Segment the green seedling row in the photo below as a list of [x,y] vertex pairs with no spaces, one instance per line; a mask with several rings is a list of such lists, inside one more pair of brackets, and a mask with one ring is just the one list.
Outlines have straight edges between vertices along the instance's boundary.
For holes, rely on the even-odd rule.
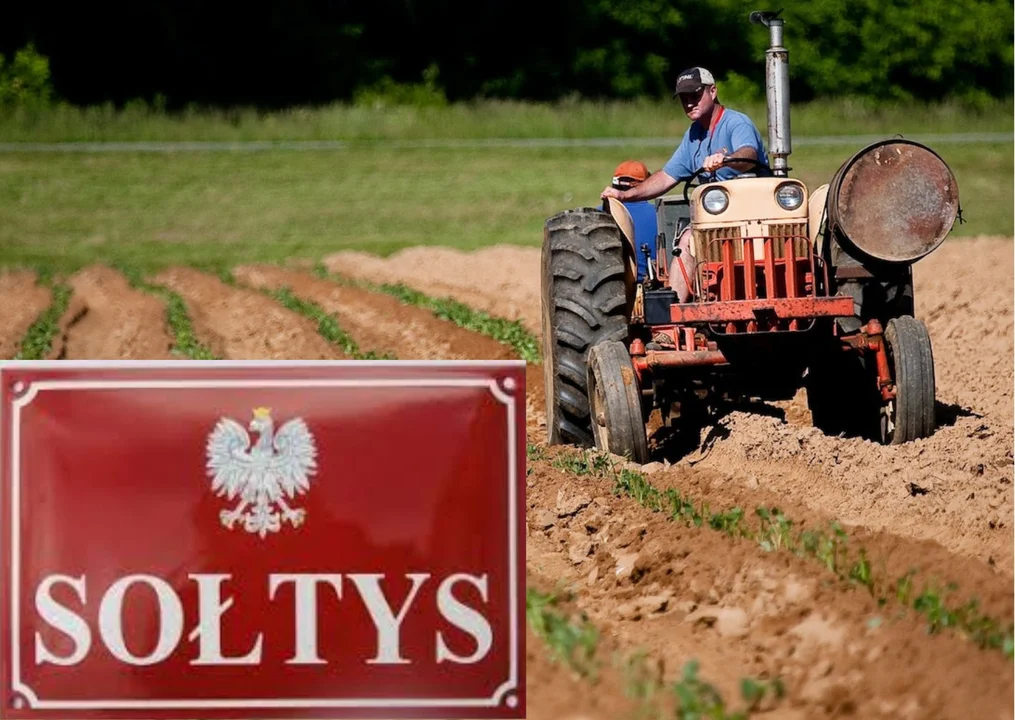
[[[626,658],[615,662],[625,681],[625,693],[637,706],[637,717],[642,719],[672,717],[682,720],[746,720],[763,699],[771,695],[781,698],[786,693],[780,679],[769,681],[743,677],[740,684],[741,695],[747,710],[732,712],[716,688],[699,677],[700,664],[696,659],[686,662],[679,680],[668,683],[649,667],[644,652],[637,652]],[[559,608],[560,596],[530,588],[525,596],[528,626],[548,645],[553,660],[564,664],[582,678],[596,683],[602,670],[602,659],[598,646],[600,635],[584,615],[577,618],[569,617]],[[675,716],[668,711],[667,707],[675,707]]]
[[296,296],[287,286],[276,290],[263,292],[278,301],[285,307],[306,317],[316,323],[319,334],[329,342],[338,347],[349,357],[358,360],[391,360],[395,359],[391,354],[380,355],[372,351],[362,352],[355,341],[339,325],[334,316],[328,313],[315,303]]
[[177,293],[165,287],[148,282],[144,279],[144,275],[138,268],[122,265],[117,268],[134,288],[144,291],[162,298],[166,302],[167,323],[173,336],[172,354],[193,360],[215,360],[220,359],[198,340],[193,328],[192,322],[184,301]]
[[747,524],[745,511],[738,507],[716,511],[673,488],[661,491],[650,483],[644,474],[627,468],[617,468],[609,455],[589,450],[563,452],[552,461],[553,466],[575,475],[588,475],[614,479],[614,495],[631,497],[640,505],[654,512],[664,513],[672,521],[695,527],[707,527],[733,538],[744,538],[755,542],[766,552],[787,551],[820,564],[840,579],[865,588],[881,607],[889,603],[891,593],[897,602],[925,617],[929,634],[951,629],[967,637],[982,648],[1001,651],[1007,659],[1015,658],[1015,625],[984,615],[976,598],[952,607],[946,601],[947,594],[958,590],[954,584],[939,588],[929,582],[916,593],[913,587],[914,571],[889,583],[876,577],[865,547],[851,548],[847,532],[835,520],[822,529],[801,529],[777,507],[755,507],[756,524]]
[[450,298],[435,298],[402,284],[376,284],[361,280],[354,280],[330,274],[320,263],[316,268],[316,273],[320,277],[347,285],[390,295],[409,305],[420,307],[429,311],[438,318],[449,321],[460,327],[489,337],[512,348],[519,358],[533,364],[541,364],[541,359],[538,339],[525,329],[519,321],[509,321],[472,308]]
[[29,328],[21,342],[15,359],[22,360],[39,360],[47,358],[51,351],[53,339],[59,330],[59,321],[67,309],[72,292],[70,287],[61,283],[51,284],[48,277],[39,279],[45,283],[51,285],[52,295],[51,303]]

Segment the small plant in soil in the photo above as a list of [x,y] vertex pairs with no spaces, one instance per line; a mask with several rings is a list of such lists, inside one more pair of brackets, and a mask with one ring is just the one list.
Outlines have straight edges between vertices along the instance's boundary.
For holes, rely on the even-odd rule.
[[52,348],[52,341],[59,329],[59,321],[66,310],[71,296],[71,290],[68,286],[61,284],[52,285],[52,300],[49,306],[28,329],[20,344],[20,348],[15,358],[19,360],[36,360],[45,359],[49,354]]
[[576,620],[567,617],[558,607],[559,599],[556,595],[543,593],[531,588],[526,592],[526,611],[528,624],[535,634],[544,640],[550,649],[555,660],[564,663],[582,677],[594,677],[598,671],[598,661],[596,656],[599,634],[595,627],[582,616]]

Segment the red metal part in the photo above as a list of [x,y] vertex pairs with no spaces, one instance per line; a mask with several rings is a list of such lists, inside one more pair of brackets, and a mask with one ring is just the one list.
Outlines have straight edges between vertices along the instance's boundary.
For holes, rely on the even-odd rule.
[[776,289],[775,260],[774,262],[774,243],[772,237],[766,237],[764,241],[764,269],[766,292],[766,298],[773,298],[777,296]]
[[877,372],[877,379],[879,391],[883,400],[887,401],[895,397],[896,393],[895,385],[892,379],[886,344],[884,339],[882,325],[875,319],[870,321],[855,335],[843,339],[847,345],[858,351],[874,353]]
[[[744,292],[747,300],[754,300],[757,296],[756,268],[754,254],[754,243],[753,239],[749,239],[744,242]],[[751,319],[747,326],[747,332],[752,333],[757,331],[757,322]]]
[[730,238],[722,242],[722,279],[720,300],[725,302],[735,300],[734,263],[733,242]]
[[683,328],[684,340],[685,346],[685,350],[695,350],[695,332],[694,328],[687,327],[689,328]]
[[671,319],[674,323],[713,322],[730,322],[755,320],[766,315],[781,319],[850,316],[854,311],[853,299],[849,297],[812,297],[808,298],[794,298],[746,300],[718,303],[688,304],[675,304],[671,306]]
[[689,292],[693,294],[694,290],[693,286],[686,270],[686,268],[681,257],[677,255],[677,262],[679,266],[680,271],[686,287]]
[[[794,240],[791,236],[784,239],[784,256],[786,257],[784,268],[786,295],[790,298],[794,298],[799,296],[797,284],[797,266],[793,244]],[[792,319],[789,325],[789,330],[798,330],[798,325],[797,319]]]
[[639,375],[646,370],[662,367],[672,368],[677,367],[704,367],[722,364],[728,362],[721,351],[695,350],[693,351],[648,351],[644,357],[632,358]]

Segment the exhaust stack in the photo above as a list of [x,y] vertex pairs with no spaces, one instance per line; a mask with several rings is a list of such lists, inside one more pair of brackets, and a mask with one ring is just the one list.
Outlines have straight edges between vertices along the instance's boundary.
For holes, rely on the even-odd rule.
[[776,12],[758,11],[751,13],[750,20],[753,24],[764,25],[770,29],[770,46],[766,52],[766,87],[769,140],[768,152],[772,169],[775,175],[784,177],[788,175],[787,159],[791,152],[791,141],[788,64],[788,50],[782,45],[784,20],[778,18],[782,10]]

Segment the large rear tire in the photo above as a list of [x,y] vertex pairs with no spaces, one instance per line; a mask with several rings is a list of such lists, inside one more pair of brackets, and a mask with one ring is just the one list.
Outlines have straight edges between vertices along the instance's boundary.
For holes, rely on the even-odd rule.
[[623,343],[612,341],[596,345],[589,351],[588,380],[593,435],[597,449],[627,457],[642,465],[648,462],[647,439],[638,380],[628,351]]
[[935,399],[936,385],[931,340],[925,323],[910,316],[902,316],[888,321],[884,334],[890,367],[896,390],[896,397],[882,406],[880,421],[880,431],[881,441],[886,444],[900,444],[920,438],[929,437],[935,431]]
[[593,441],[587,383],[589,349],[601,342],[624,340],[628,335],[627,306],[623,241],[620,229],[610,214],[591,208],[561,212],[545,222],[542,255],[542,336],[548,443],[592,447]]

